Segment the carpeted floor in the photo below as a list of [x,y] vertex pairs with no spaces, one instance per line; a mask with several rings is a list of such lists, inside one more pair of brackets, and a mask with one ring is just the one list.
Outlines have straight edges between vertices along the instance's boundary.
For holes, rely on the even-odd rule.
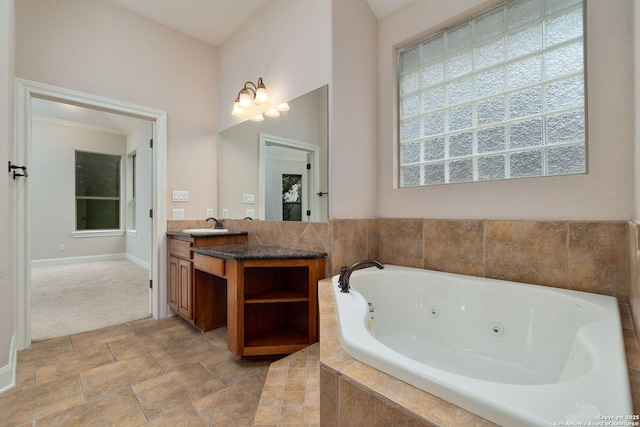
[[149,316],[149,271],[125,259],[49,266],[32,267],[31,324],[31,339],[35,341],[74,334],[144,318]]

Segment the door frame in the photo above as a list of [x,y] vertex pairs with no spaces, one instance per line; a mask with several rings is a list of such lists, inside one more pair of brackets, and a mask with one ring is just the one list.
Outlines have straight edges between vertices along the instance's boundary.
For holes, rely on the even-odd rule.
[[[14,164],[29,166],[31,161],[31,127],[32,121],[31,98],[42,98],[143,119],[153,122],[153,145],[152,210],[151,278],[153,285],[151,296],[153,317],[157,319],[167,317],[168,313],[167,298],[166,261],[166,249],[164,243],[166,228],[167,113],[163,111],[120,101],[22,79],[16,77],[16,122],[14,148]],[[15,313],[14,334],[16,338],[16,350],[28,348],[31,343],[31,217],[31,191],[28,178],[18,178],[13,190],[14,212],[14,249],[13,253]]]
[[311,215],[306,221],[313,222],[318,221],[318,204],[315,197],[319,192],[319,147],[315,145],[304,142],[263,133],[259,133],[259,191],[261,196],[258,201],[258,218],[264,220],[266,208],[265,196],[266,192],[266,150],[265,148],[267,144],[302,151],[308,154],[308,161],[312,165],[309,177],[309,185],[310,189],[307,204],[307,208],[311,211]]

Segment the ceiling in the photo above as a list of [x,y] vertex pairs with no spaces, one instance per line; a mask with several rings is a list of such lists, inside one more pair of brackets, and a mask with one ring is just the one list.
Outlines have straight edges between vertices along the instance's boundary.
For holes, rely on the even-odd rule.
[[[271,0],[126,0],[106,0],[115,4],[214,46],[220,46],[230,36]],[[376,17],[380,19],[414,0],[366,0]]]

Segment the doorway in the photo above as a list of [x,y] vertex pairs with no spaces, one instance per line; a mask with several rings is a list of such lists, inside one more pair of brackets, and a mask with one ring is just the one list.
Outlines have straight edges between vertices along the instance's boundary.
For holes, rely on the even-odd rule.
[[295,188],[297,195],[294,199],[299,200],[300,220],[306,222],[317,222],[320,215],[319,206],[314,196],[319,194],[319,147],[304,142],[261,133],[259,144],[259,186],[261,197],[258,203],[260,218],[279,221],[285,220],[288,204],[282,202],[291,197],[287,187],[287,194],[284,193],[287,179],[284,175],[300,175],[300,182]]
[[[148,121],[153,123],[152,137],[153,143],[151,158],[152,169],[150,198],[151,208],[149,213],[151,217],[149,266],[151,291],[151,312],[154,318],[162,318],[167,316],[166,278],[166,264],[165,249],[163,244],[166,231],[166,158],[167,116],[166,112],[87,94],[20,79],[16,79],[17,94],[16,99],[16,140],[14,150],[15,164],[25,165],[28,171],[33,162],[32,100],[43,99]],[[14,280],[16,303],[16,350],[30,347],[31,339],[31,262],[33,250],[31,238],[34,224],[31,218],[33,189],[28,177],[19,178],[14,189],[14,218],[15,242],[14,253],[16,269]]]

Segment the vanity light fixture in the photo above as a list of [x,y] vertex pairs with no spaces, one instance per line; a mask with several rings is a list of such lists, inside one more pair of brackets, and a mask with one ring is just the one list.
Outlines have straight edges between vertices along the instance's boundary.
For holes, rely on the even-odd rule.
[[269,96],[266,87],[263,82],[262,77],[260,77],[255,85],[252,81],[247,81],[239,92],[234,104],[232,115],[242,117],[248,116],[248,111],[254,106],[267,103],[269,99]]
[[261,76],[256,83],[249,81],[245,83],[243,87],[239,92],[234,104],[232,115],[238,117],[248,118],[253,121],[264,121],[264,115],[271,117],[278,117],[281,111],[286,111],[290,109],[287,103],[283,103],[276,106],[270,106],[266,104],[269,102],[269,96]]

